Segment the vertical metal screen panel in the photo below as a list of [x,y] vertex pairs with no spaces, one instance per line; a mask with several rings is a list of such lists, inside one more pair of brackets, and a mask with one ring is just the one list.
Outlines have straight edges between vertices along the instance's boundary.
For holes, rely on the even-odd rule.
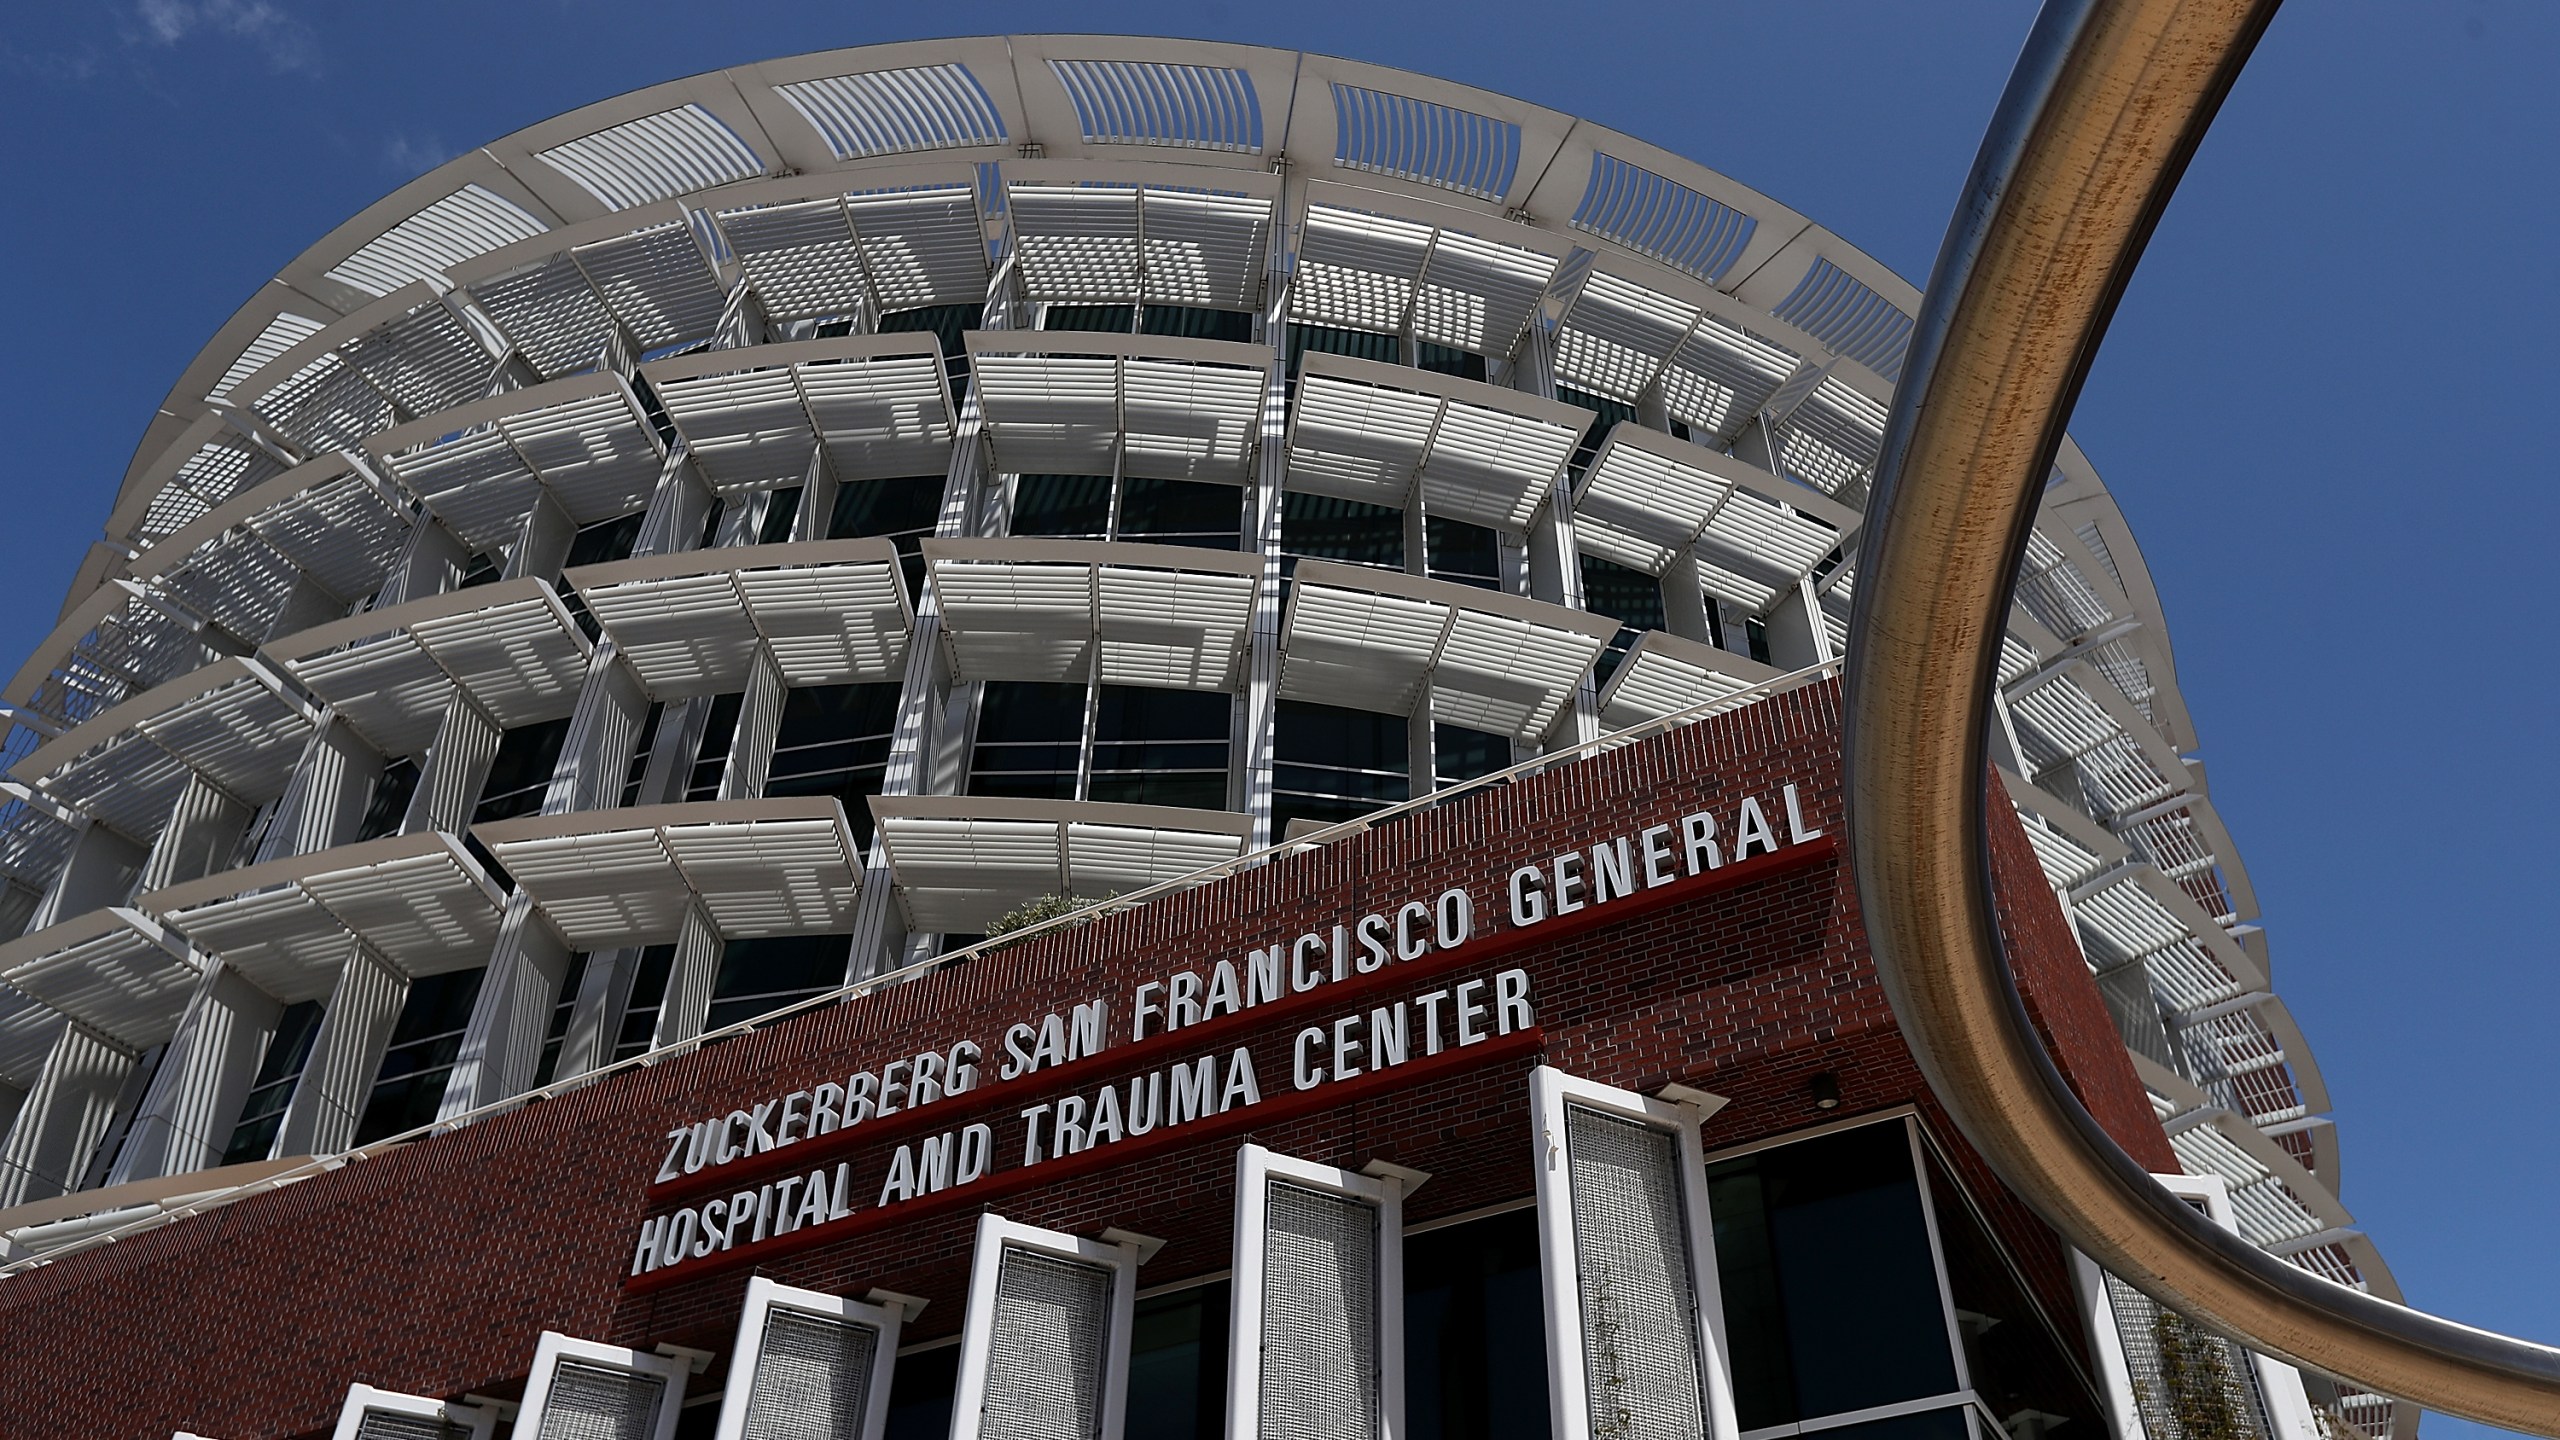
[[1258,1435],[1284,1440],[1376,1440],[1381,1428],[1377,1208],[1364,1201],[1278,1180],[1267,1182],[1258,1421]]
[[1008,1247],[1002,1253],[991,1324],[980,1433],[982,1440],[1100,1440],[1104,1402],[1114,1274],[1105,1267]]
[[2104,1284],[2145,1434],[2152,1440],[2262,1440],[2277,1433],[2268,1418],[2253,1359],[2243,1348],[2165,1309],[2110,1274]]
[[667,1384],[662,1377],[565,1360],[558,1362],[547,1395],[536,1440],[653,1440]]
[[741,1440],[857,1440],[861,1433],[880,1333],[870,1326],[775,1306],[767,1310]]
[[1699,1360],[1699,1318],[1685,1216],[1678,1137],[1673,1133],[1578,1106],[1567,1105],[1568,1157],[1591,1435],[1616,1440],[1692,1440],[1707,1433]]
[[405,1414],[383,1410],[368,1409],[364,1413],[355,1433],[355,1440],[468,1440],[471,1427],[442,1418]]

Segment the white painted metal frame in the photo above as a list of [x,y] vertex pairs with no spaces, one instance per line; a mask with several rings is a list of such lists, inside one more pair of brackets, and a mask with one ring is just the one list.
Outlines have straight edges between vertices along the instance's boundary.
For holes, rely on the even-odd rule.
[[520,1440],[547,1440],[545,1420],[559,1366],[565,1361],[663,1379],[665,1388],[651,1440],[673,1440],[689,1371],[684,1360],[571,1337],[556,1331],[543,1331],[512,1432]]
[[487,1407],[384,1390],[358,1382],[348,1392],[333,1434],[333,1440],[362,1440],[362,1431],[367,1415],[376,1413],[435,1421],[464,1428],[464,1440],[491,1440],[498,1417],[496,1410]]
[[1404,1433],[1403,1198],[1411,1186],[1399,1176],[1378,1177],[1282,1155],[1250,1142],[1239,1148],[1233,1241],[1227,1435],[1237,1440],[1257,1440],[1261,1436],[1260,1391],[1265,1356],[1263,1291],[1267,1282],[1269,1186],[1274,1179],[1351,1199],[1375,1209],[1377,1230],[1375,1322],[1379,1428],[1376,1440],[1400,1440]]
[[861,1427],[854,1435],[838,1435],[834,1440],[879,1440],[884,1432],[900,1337],[908,1313],[902,1306],[867,1303],[840,1296],[782,1285],[760,1274],[749,1280],[715,1432],[717,1440],[742,1440],[753,1396],[767,1317],[774,1309],[796,1311],[831,1321],[867,1327],[877,1335]]
[[1697,1369],[1712,1440],[1738,1440],[1711,1221],[1705,1189],[1700,1115],[1695,1107],[1607,1086],[1541,1064],[1530,1077],[1542,1278],[1547,1318],[1551,1420],[1558,1440],[1599,1440],[1591,1414],[1568,1148],[1568,1107],[1580,1107],[1661,1130],[1677,1138],[1697,1332]]
[[975,1244],[954,1401],[951,1440],[1002,1440],[983,1429],[999,1277],[1004,1254],[1011,1249],[1104,1269],[1112,1276],[1107,1336],[1103,1337],[1103,1394],[1096,1440],[1120,1440],[1125,1420],[1136,1275],[1142,1257],[1137,1245],[1085,1238],[1004,1219],[990,1212],[980,1216]]

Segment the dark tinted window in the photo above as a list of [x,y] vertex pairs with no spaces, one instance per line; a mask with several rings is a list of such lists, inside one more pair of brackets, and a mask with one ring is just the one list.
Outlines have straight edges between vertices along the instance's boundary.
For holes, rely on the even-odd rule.
[[1132,331],[1135,317],[1133,307],[1126,305],[1071,305],[1054,303],[1047,306],[1042,321],[1042,328],[1049,331],[1094,331],[1126,334]]
[[777,489],[768,494],[758,528],[757,543],[768,544],[783,543],[789,540],[797,517],[804,486],[791,486]]
[[413,980],[391,1033],[385,1055],[355,1132],[353,1144],[360,1146],[434,1121],[486,971],[476,967]]
[[1399,571],[1404,567],[1404,522],[1401,510],[1324,496],[1289,491],[1282,498],[1282,547],[1285,565],[1292,570],[1297,559],[1315,559],[1372,565]]
[[264,1053],[221,1163],[225,1165],[267,1159],[317,1037],[323,1014],[319,1001],[304,1001],[285,1007]]
[[786,693],[765,794],[769,796],[834,796],[840,801],[857,838],[867,845],[872,831],[872,815],[865,798],[881,793],[900,687],[896,681],[798,688]]
[[983,305],[963,303],[883,313],[878,322],[878,333],[932,333],[938,337],[947,368],[955,378],[967,373],[968,361],[962,336],[966,331],[977,328],[982,317]]
[[632,756],[626,768],[619,804],[625,808],[639,803],[641,787],[646,777],[649,764],[661,735],[666,707],[663,702],[651,702],[644,712],[635,738]]
[[1617,619],[1621,624],[1599,661],[1594,683],[1604,685],[1644,631],[1663,628],[1664,612],[1660,581],[1651,575],[1595,555],[1579,556],[1586,610]]
[[1243,488],[1234,485],[1136,477],[1123,480],[1118,533],[1122,539],[1227,550],[1237,550],[1242,526]]
[[573,1017],[589,961],[588,952],[578,951],[571,954],[553,1007],[533,1082],[535,1088],[550,1083],[556,1076],[558,1060],[567,1029]]
[[1499,536],[1493,529],[1443,517],[1426,517],[1425,526],[1427,572],[1429,577],[1491,589],[1501,589]]
[[1401,337],[1392,334],[1352,329],[1292,324],[1289,328],[1289,373],[1295,375],[1300,369],[1303,355],[1309,351],[1342,355],[1389,364],[1401,364],[1403,359]]
[[1593,412],[1595,420],[1584,432],[1568,464],[1569,474],[1578,481],[1612,429],[1620,422],[1634,420],[1637,413],[1634,406],[1627,402],[1559,386],[1556,393],[1557,399]]
[[1086,686],[1066,683],[988,681],[981,689],[969,785],[970,794],[1065,799],[1074,799],[1085,716]]
[[1429,342],[1419,342],[1417,349],[1417,368],[1484,382],[1488,377],[1487,359],[1482,355]]
[[671,943],[647,947],[639,952],[616,1037],[613,1059],[618,1060],[650,1050],[671,972],[675,948]]
[[775,1010],[794,1001],[841,986],[845,982],[850,944],[848,935],[811,935],[732,940],[725,945],[714,984],[705,1030],[711,1030]]
[[1505,736],[1449,724],[1436,724],[1433,728],[1435,769],[1438,782],[1443,786],[1480,777],[1508,767],[1514,763],[1510,739]]
[[2081,1362],[2078,1338],[2063,1339],[2053,1317],[2031,1299],[2011,1258],[1981,1222],[1967,1196],[1930,1152],[1926,1168],[1953,1303],[1956,1310],[1972,1388],[2002,1417],[2028,1412],[2057,1417],[2043,1428],[2054,1430],[2060,1420],[2073,1420],[2072,1435],[2108,1434],[2105,1411]]
[[634,510],[628,514],[583,527],[576,532],[568,549],[563,568],[618,561],[630,557],[645,519],[645,510]]
[[1904,1123],[1888,1120],[1710,1165],[1707,1172],[1740,1429],[1752,1429],[1950,1392],[1957,1382],[1936,1272]]
[[743,693],[732,692],[712,697],[694,763],[690,770],[683,798],[689,802],[717,799],[743,704]]
[[1141,333],[1250,343],[1254,337],[1254,317],[1251,312],[1153,304],[1145,306],[1141,324]]
[[1215,1440],[1225,1434],[1231,1284],[1222,1281],[1138,1300],[1133,1315],[1125,1440]]
[[920,540],[936,530],[945,487],[945,478],[939,475],[848,481],[838,486],[826,533],[829,538],[891,537],[898,552],[912,603],[921,597],[923,569]]
[[1541,1440],[1549,1434],[1549,1406],[1536,1211],[1524,1209],[1406,1237],[1404,1248],[1407,1431],[1412,1440]]
[[959,1347],[954,1343],[918,1353],[901,1355],[896,1359],[883,1440],[947,1440],[951,1429],[951,1412],[956,1389]]
[[373,784],[367,807],[355,837],[358,842],[397,833],[416,789],[421,774],[414,760],[400,759],[389,762]]
[[570,723],[566,717],[519,727],[503,732],[473,816],[474,825],[538,813],[555,769]]
[[1232,698],[1225,693],[1106,685],[1100,687],[1088,799],[1218,809],[1227,805]]
[[1010,527],[1012,535],[1027,536],[1099,539],[1107,534],[1111,502],[1111,481],[1108,476],[1027,474],[1017,477]]
[[492,552],[481,552],[471,556],[456,587],[462,590],[498,583],[503,577],[500,557]]
[[1301,818],[1327,823],[1352,818],[1409,797],[1406,718],[1284,699],[1276,704],[1274,744],[1275,770],[1274,837],[1284,837],[1289,819]]

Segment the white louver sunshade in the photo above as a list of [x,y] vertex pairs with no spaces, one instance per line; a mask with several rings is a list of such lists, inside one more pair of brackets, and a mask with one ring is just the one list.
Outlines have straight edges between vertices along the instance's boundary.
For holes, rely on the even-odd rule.
[[938,344],[931,335],[879,335],[805,341],[699,354],[652,363],[642,369],[686,443],[696,468],[714,492],[728,494],[802,483],[813,455],[822,451],[826,468],[839,481],[943,474],[949,466],[952,405]]
[[1713,312],[1721,302],[1712,291],[1678,282],[1696,298],[1683,298],[1603,272],[1593,272],[1583,284],[1556,335],[1556,378],[1564,386],[1631,402],[1658,383],[1670,417],[1711,435],[1730,436],[1758,411],[1798,367],[1797,354],[1746,329],[1747,313],[1726,319]]
[[1536,1179],[1555,1433],[1564,1440],[1691,1440],[1733,1437],[1735,1422],[1722,1347],[1720,1309],[1696,1107],[1655,1100],[1539,1067],[1532,1076]]
[[1266,347],[1221,341],[1084,332],[971,332],[966,338],[996,470],[1014,473],[1112,475],[1117,452],[1119,473],[1136,476],[1243,484],[1251,482],[1259,417],[1274,357]]
[[547,490],[575,524],[586,525],[625,514],[647,503],[663,467],[666,452],[624,380],[606,372],[513,391],[383,432],[366,443],[370,451],[409,490],[474,549],[488,549],[513,541],[540,490]]
[[298,633],[267,657],[326,702],[385,756],[417,755],[433,739],[443,711],[457,689],[505,729],[568,714],[574,704],[592,648],[551,587],[530,576],[369,612]]
[[750,1279],[731,1361],[732,1382],[723,1395],[716,1433],[718,1440],[879,1440],[884,1432],[895,1357],[906,1315],[902,1309],[784,1286],[760,1276]]
[[688,1373],[684,1360],[601,1344],[546,1331],[541,1336],[512,1434],[523,1440],[673,1440]]
[[1504,388],[1404,367],[1310,352],[1296,388],[1288,436],[1288,488],[1396,508],[1408,505],[1417,488],[1430,512],[1513,533],[1524,531],[1590,420],[1589,411]]
[[[1150,186],[1014,183],[1008,189],[1009,206],[1026,293],[1034,300],[1073,303],[1146,303],[1234,310],[1257,308],[1274,206],[1270,194],[1213,194]],[[1240,173],[1233,180],[1266,191],[1277,190],[1274,178]],[[1047,167],[1022,166],[1030,174]]]
[[1251,820],[1242,814],[1155,806],[996,797],[872,797],[871,802],[909,928],[917,933],[976,934],[996,918],[1038,895],[1065,894],[1097,899],[1168,881],[1242,854]]
[[972,184],[850,193],[845,201],[881,311],[890,312],[941,304],[981,304],[988,294],[988,245]]
[[[1290,292],[1290,318],[1303,323],[1401,334],[1409,323],[1416,339],[1501,359],[1515,348],[1568,247],[1552,236],[1422,201],[1319,182],[1312,184]],[[1373,212],[1378,204],[1391,205],[1411,218]]]
[[451,835],[429,832],[377,840],[219,873],[143,895],[136,904],[182,930],[198,949],[224,962],[261,989],[287,1003],[326,997],[341,966],[360,942],[412,978],[483,963],[495,940],[503,897],[480,865]]
[[1617,628],[1615,619],[1468,586],[1411,577],[1361,566],[1304,560],[1296,570],[1283,631],[1282,697],[1408,715],[1428,692],[1435,720],[1529,740],[1545,735]]
[[852,923],[864,859],[834,797],[765,798],[597,810],[517,819],[474,827],[474,832],[574,949],[597,949],[668,942],[676,936],[688,903],[701,902],[724,939],[841,931]]
[[227,658],[110,708],[33,752],[11,769],[10,775],[130,836],[148,840],[159,836],[191,771],[246,805],[258,805],[281,794],[313,724],[307,709],[268,674],[237,658]]
[[749,206],[716,212],[715,222],[744,273],[768,320],[777,324],[858,314],[866,309],[867,274],[840,195],[824,198]]
[[1750,702],[1731,698],[1753,686],[1780,677],[1784,671],[1705,644],[1658,631],[1646,632],[1622,661],[1600,697],[1602,719],[1607,729],[1621,729],[1696,706],[1711,706],[1699,715],[1718,714]]
[[230,499],[147,550],[132,565],[136,581],[165,577],[171,589],[203,614],[209,605],[257,605],[270,619],[287,594],[248,594],[257,581],[250,557],[263,550],[292,567],[281,573],[288,587],[297,569],[334,596],[349,603],[378,591],[398,557],[411,523],[408,504],[388,487],[355,470],[345,455],[329,455],[299,466]]
[[576,568],[563,574],[655,698],[665,699],[743,690],[759,641],[770,648],[788,686],[893,680],[901,675],[913,621],[891,542],[884,538],[706,549]]
[[332,1440],[490,1440],[497,1418],[496,1409],[383,1390],[359,1382],[349,1389]]
[[1197,689],[1234,689],[1240,682],[1254,595],[1262,567],[1258,557],[1179,546],[1035,539],[933,540],[922,542],[943,616],[943,633],[959,680],[1084,680],[1090,672],[1102,683]]
[[0,984],[30,997],[137,1052],[169,1039],[206,969],[179,939],[136,910],[116,906],[86,914],[0,945]]
[[1284,1157],[1249,1143],[1239,1153],[1233,1266],[1236,1332],[1230,1343],[1243,1368],[1229,1390],[1227,1434],[1245,1440],[1379,1440],[1402,1435],[1402,1199],[1406,1183]]
[[952,1440],[1104,1440],[1122,1435],[1137,1257],[1134,1246],[1082,1239],[984,1214],[978,1225],[953,1411]]
[[1734,458],[1637,425],[1620,423],[1603,442],[1574,497],[1576,543],[1584,550],[1650,574],[1665,575],[1695,546],[1706,590],[1756,611],[1851,539],[1860,520],[1857,512]]

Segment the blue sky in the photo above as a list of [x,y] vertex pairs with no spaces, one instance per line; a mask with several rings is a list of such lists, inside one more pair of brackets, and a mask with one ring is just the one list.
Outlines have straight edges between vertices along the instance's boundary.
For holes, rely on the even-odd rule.
[[[2314,1043],[2342,1119],[2346,1200],[2389,1254],[2412,1302],[2478,1324],[2560,1341],[2560,1240],[2547,1222],[2560,1163],[2547,1104],[2560,1073],[2540,819],[2560,801],[2547,717],[2554,697],[2542,547],[2559,528],[2545,424],[2560,317],[2554,233],[2560,8],[2482,0],[2402,7],[2324,0],[2282,14],[2193,168],[2116,323],[2073,428],[2130,517],[2164,597],[2217,800],[2247,858],[2266,912],[2279,985]],[[185,361],[256,285],[344,217],[453,153],[565,109],[681,74],[806,50],[935,35],[1063,29],[1192,35],[1322,49],[1502,90],[1637,134],[1771,193],[1920,280],[2033,7],[2015,0],[1620,5],[1242,3],[904,6],[560,0],[398,6],[289,0],[120,0],[18,9],[0,36],[0,113],[13,218],[0,232],[20,336],[0,386],[0,475],[20,537],[0,578],[0,653],[12,667],[49,626],[76,559],[95,536],[143,423]]]

